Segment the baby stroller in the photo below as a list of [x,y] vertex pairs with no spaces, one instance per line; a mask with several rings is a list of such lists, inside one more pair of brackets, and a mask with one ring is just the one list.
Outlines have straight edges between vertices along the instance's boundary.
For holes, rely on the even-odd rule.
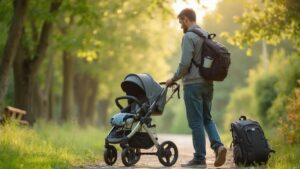
[[[166,166],[171,166],[176,163],[178,156],[178,150],[176,145],[170,141],[166,141],[160,144],[158,143],[154,123],[153,125],[151,115],[162,115],[165,104],[171,99],[173,95],[177,92],[179,99],[179,85],[176,83],[169,87],[165,86],[164,82],[159,84],[153,80],[151,76],[147,74],[128,74],[121,84],[122,89],[126,94],[126,96],[117,97],[115,100],[116,104],[121,111],[121,112],[113,116],[111,120],[112,128],[105,140],[105,144],[104,159],[107,165],[113,165],[117,159],[117,150],[112,144],[119,144],[122,149],[121,157],[122,161],[125,166],[131,166],[135,164],[139,161],[141,155],[157,155],[160,163]],[[141,149],[149,149],[155,145],[157,152],[141,152]],[[167,99],[167,92],[168,88],[172,88],[172,92]],[[123,107],[120,102],[123,100],[127,101],[127,106]]]

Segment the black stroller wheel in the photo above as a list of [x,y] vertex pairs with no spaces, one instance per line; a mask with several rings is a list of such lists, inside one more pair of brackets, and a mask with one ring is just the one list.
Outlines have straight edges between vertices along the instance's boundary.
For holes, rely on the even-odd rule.
[[104,160],[107,165],[112,165],[116,162],[117,158],[117,151],[115,147],[111,145],[109,145],[106,149],[105,147],[104,156]]
[[140,157],[141,156],[140,151],[139,149],[135,149],[130,147],[126,148],[124,148],[121,154],[121,158],[124,165],[127,166],[131,166],[135,164],[139,161]]
[[141,152],[140,149],[134,149],[135,157],[134,164],[135,164],[139,161],[141,156]]
[[159,146],[158,151],[158,158],[161,164],[163,164],[165,166],[171,166],[175,164],[178,158],[178,151],[177,147],[173,142],[169,141],[165,141]]

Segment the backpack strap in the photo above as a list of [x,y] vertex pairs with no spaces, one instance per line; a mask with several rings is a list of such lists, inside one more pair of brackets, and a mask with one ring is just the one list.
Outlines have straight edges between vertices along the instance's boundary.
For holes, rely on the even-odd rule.
[[247,120],[247,117],[243,115],[241,116],[240,116],[239,120]]
[[214,34],[208,34],[208,39],[214,39],[216,36],[216,34],[212,33]]
[[[199,36],[200,38],[207,39],[212,39],[216,37],[216,34],[208,34],[207,38],[199,29],[192,28],[194,29],[190,29],[186,32],[192,32]],[[196,67],[200,67],[201,65],[201,63],[198,64],[192,57],[192,62]],[[191,66],[189,67],[189,71],[190,73]]]
[[[204,35],[200,30],[193,28],[195,29],[190,29],[186,32],[192,32],[199,36],[200,38],[204,38],[205,39],[210,38],[205,36]],[[200,67],[201,65],[202,64],[198,64],[192,57],[192,61],[191,59],[192,63],[193,64],[197,67]],[[190,73],[190,70],[191,66],[190,66],[189,71]]]
[[200,67],[202,65],[197,63],[196,62],[192,57],[192,62],[196,67]]
[[200,37],[206,39],[210,37],[203,36],[205,35],[198,29],[193,28],[195,29],[190,29],[186,32],[192,32],[196,34]]

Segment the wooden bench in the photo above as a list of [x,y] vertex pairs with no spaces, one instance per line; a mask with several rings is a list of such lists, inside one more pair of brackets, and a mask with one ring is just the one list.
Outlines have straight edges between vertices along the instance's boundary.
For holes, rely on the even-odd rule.
[[4,117],[5,118],[3,118],[1,123],[3,124],[7,122],[12,120],[16,121],[20,124],[24,125],[28,125],[30,123],[26,122],[28,121],[22,120],[22,118],[26,113],[26,111],[13,107],[9,106],[8,106],[4,108],[4,113],[3,111]]

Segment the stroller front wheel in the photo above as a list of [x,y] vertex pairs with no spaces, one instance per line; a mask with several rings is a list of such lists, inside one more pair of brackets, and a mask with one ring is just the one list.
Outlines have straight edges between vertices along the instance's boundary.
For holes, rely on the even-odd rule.
[[141,154],[140,155],[140,150],[138,149],[133,148],[129,147],[125,148],[124,148],[121,154],[122,161],[124,165],[128,167],[129,166],[131,166],[135,164],[139,161]]
[[106,149],[105,147],[104,156],[104,160],[107,165],[112,165],[116,162],[117,158],[117,151],[115,147],[111,145],[109,145]]
[[165,141],[159,146],[158,151],[158,158],[161,164],[163,164],[165,166],[171,166],[175,164],[178,158],[178,151],[177,147],[174,142],[169,141]]

